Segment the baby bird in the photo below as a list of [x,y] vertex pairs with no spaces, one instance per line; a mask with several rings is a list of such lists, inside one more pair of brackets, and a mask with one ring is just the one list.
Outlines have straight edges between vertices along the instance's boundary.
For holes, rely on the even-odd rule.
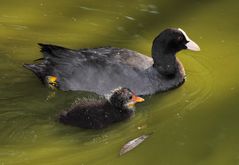
[[140,97],[135,95],[130,89],[126,88],[119,87],[119,88],[113,90],[111,94],[109,95],[109,99],[105,98],[99,99],[94,99],[82,100],[78,102],[70,108],[60,114],[59,119],[60,122],[65,124],[79,127],[89,129],[99,129],[104,128],[114,123],[122,121],[131,117],[134,113],[136,103],[145,101]]

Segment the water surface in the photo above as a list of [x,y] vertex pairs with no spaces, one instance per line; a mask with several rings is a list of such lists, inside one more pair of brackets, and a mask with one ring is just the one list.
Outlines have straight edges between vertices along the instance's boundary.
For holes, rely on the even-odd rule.
[[[43,0],[28,1],[1,0],[0,13],[0,128],[0,164],[54,164],[65,165],[73,164],[95,165],[137,164],[190,165],[194,164],[203,165],[230,165],[239,164],[238,99],[239,95],[239,48],[239,35],[238,28],[239,2],[222,0],[216,1],[197,0],[171,1],[144,0],[130,1],[123,0],[117,1],[104,0],[100,1],[73,0],[69,1],[60,0],[56,2]],[[183,86],[172,91],[147,97],[145,102],[139,105],[135,117],[128,121],[120,123],[106,129],[99,131],[84,130],[59,124],[56,120],[57,114],[69,106],[77,98],[92,97],[89,93],[71,92],[58,92],[54,98],[47,99],[51,91],[43,86],[39,80],[29,71],[24,69],[21,65],[41,57],[37,43],[41,42],[62,45],[72,48],[108,46],[123,47],[138,51],[150,56],[151,43],[154,37],[161,31],[168,27],[179,27],[185,30],[191,38],[199,44],[202,50],[201,52],[182,51],[177,55],[184,65],[187,75],[187,80]],[[143,134],[154,132],[142,145],[120,158],[119,151],[124,143]]]

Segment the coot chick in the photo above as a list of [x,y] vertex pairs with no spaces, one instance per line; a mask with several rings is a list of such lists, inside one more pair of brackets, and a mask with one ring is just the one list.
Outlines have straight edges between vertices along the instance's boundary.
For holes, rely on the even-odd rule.
[[144,99],[135,95],[132,91],[127,88],[120,88],[115,89],[109,97],[109,99],[103,98],[105,99],[100,99],[96,100],[94,99],[82,100],[76,103],[69,109],[60,114],[59,121],[65,124],[90,129],[99,129],[104,128],[114,123],[130,118],[134,113],[134,109],[135,109],[134,105],[138,102],[143,102]]
[[53,45],[40,44],[43,57],[41,62],[33,64],[25,64],[24,66],[32,71],[41,79],[43,83],[47,84],[46,78],[49,76],[57,77],[57,87],[62,90],[72,90],[91,91],[100,94],[104,94],[113,89],[119,86],[123,86],[131,89],[139,95],[146,95],[164,91],[180,86],[184,82],[185,74],[183,66],[176,57],[177,52],[183,49],[187,49],[195,51],[199,51],[200,49],[198,45],[192,41],[182,29],[169,28],[163,31],[154,39],[152,47],[152,58],[146,56],[134,51],[123,48],[106,47],[83,49],[75,50]]

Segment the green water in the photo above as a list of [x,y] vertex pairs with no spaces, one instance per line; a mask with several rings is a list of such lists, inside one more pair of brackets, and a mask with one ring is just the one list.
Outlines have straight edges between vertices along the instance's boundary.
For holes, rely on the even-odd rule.
[[[231,0],[223,0],[213,1],[199,0],[169,1],[145,0],[129,1],[125,0],[115,1],[103,0],[99,1],[87,0],[54,1],[40,0],[31,1],[1,0],[0,13],[0,165],[16,164],[23,165],[41,164],[74,165],[135,165],[155,164],[160,165],[233,165],[239,164],[239,133],[238,129],[239,123],[239,36],[239,1]],[[192,39],[200,45],[202,52],[181,51],[178,56],[184,65],[187,75],[187,81],[183,86],[172,91],[144,98],[147,100],[138,106],[136,116],[130,120],[99,131],[89,131],[62,125],[55,121],[58,113],[68,107],[75,98],[90,97],[89,94],[73,92],[58,92],[54,98],[47,100],[50,90],[42,86],[39,80],[29,71],[20,66],[24,63],[30,63],[35,59],[41,57],[37,43],[41,42],[62,45],[73,48],[88,47],[95,47],[107,45],[132,49],[150,55],[151,43],[153,38],[166,27],[179,27],[185,30]],[[147,140],[134,150],[123,156],[119,157],[119,150],[124,143],[136,137],[150,132],[154,132]]]

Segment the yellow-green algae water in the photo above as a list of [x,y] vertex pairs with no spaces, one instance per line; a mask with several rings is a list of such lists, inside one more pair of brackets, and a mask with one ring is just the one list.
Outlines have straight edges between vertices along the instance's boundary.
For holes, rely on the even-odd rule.
[[[193,165],[234,165],[239,164],[239,33],[239,1],[233,0],[184,0],[180,1],[172,0],[136,0],[130,1],[124,0],[116,1],[104,0],[98,1],[94,0],[60,0],[56,1],[38,0],[31,1],[1,0],[0,11],[0,165],[43,165],[135,165]],[[181,51],[178,56],[184,65],[187,75],[187,82],[179,88],[168,92],[147,97],[145,102],[137,106],[137,111],[135,117],[129,120],[100,131],[85,130],[63,125],[56,121],[57,114],[69,106],[77,98],[94,97],[87,93],[71,92],[58,92],[54,98],[48,99],[50,89],[45,88],[41,83],[32,73],[21,66],[24,62],[29,63],[41,56],[37,42],[57,44],[73,48],[106,46],[125,47],[149,55],[153,38],[161,31],[168,27],[179,27],[185,30],[192,39],[200,45],[202,52]],[[124,143],[141,135],[154,132],[146,141],[132,151],[121,157],[119,155],[119,150]]]

